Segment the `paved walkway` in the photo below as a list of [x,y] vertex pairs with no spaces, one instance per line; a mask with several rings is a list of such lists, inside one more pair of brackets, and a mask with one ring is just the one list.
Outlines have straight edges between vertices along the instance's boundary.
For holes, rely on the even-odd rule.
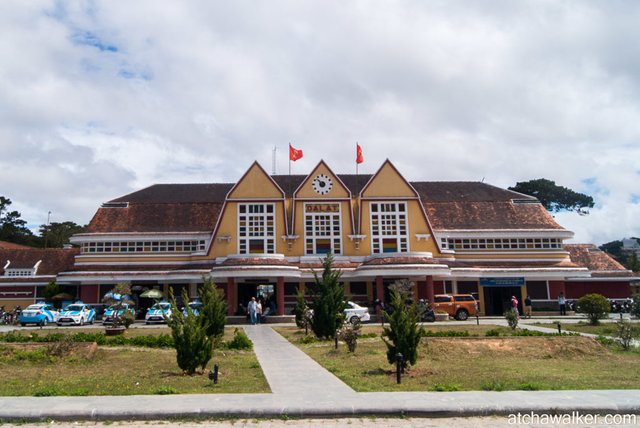
[[590,413],[640,414],[640,390],[572,391],[438,392],[359,393],[355,392],[266,325],[244,327],[253,341],[256,354],[273,392],[269,394],[203,394],[156,396],[56,397],[0,397],[0,420],[89,420],[93,419],[110,420],[142,419],[157,420],[180,417],[237,417],[244,418],[267,417],[332,417],[362,415],[397,415],[439,417],[457,417],[491,415],[504,415],[534,412],[540,414],[570,414],[574,411]]

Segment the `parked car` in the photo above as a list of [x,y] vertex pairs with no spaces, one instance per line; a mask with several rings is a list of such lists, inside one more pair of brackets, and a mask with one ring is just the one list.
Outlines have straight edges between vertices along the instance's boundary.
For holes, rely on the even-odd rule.
[[[114,306],[110,306],[105,309],[103,316],[103,324],[109,324],[113,323],[114,313],[115,315],[116,307]],[[118,317],[122,317],[125,313],[129,313],[135,319],[135,309],[131,306],[123,302],[122,306],[118,309],[117,313]]]
[[454,317],[458,320],[466,320],[470,315],[473,316],[477,315],[478,307],[475,298],[470,294],[453,294],[451,295],[435,295],[434,300],[433,308],[436,312],[441,311],[445,311],[450,316]]
[[57,322],[58,326],[67,325],[78,325],[82,326],[86,323],[93,324],[96,319],[96,311],[90,306],[81,302],[76,302],[68,306],[60,312]]
[[25,310],[23,310],[19,317],[19,322],[23,327],[27,324],[36,324],[41,326],[45,326],[49,323],[53,323],[57,322],[59,315],[58,311],[50,304],[42,303],[29,305]]
[[[193,301],[188,303],[188,307],[190,308],[193,315],[197,316],[199,315],[201,310],[202,310],[203,304],[201,301]],[[188,311],[186,307],[183,309],[183,313],[186,317],[188,315]]]
[[171,318],[172,314],[172,308],[170,302],[158,302],[149,308],[145,316],[145,320],[146,324],[157,323],[165,323],[167,318]]
[[349,301],[345,310],[344,311],[345,316],[345,320],[353,324],[358,321],[363,322],[370,320],[370,315],[367,308],[359,305],[353,302]]

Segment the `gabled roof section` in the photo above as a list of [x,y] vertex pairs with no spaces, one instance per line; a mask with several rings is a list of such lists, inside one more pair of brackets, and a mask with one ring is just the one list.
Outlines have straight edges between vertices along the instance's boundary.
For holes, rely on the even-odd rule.
[[31,248],[29,249],[0,249],[0,276],[3,276],[5,272],[4,268],[8,261],[10,262],[7,269],[32,269],[38,264],[37,276],[50,275],[55,275],[60,272],[71,269],[74,263],[74,257],[79,254],[79,249],[74,248],[68,249],[49,249]]
[[393,164],[387,159],[380,168],[371,178],[362,190],[361,195],[364,198],[417,198],[418,195],[409,182],[407,182]]
[[[300,199],[333,199],[338,198],[343,199],[351,197],[351,193],[347,186],[342,181],[328,166],[322,159],[318,164],[306,178],[302,182],[294,192],[294,197]],[[321,176],[328,177],[332,184],[330,191],[323,195],[316,192],[313,188],[313,183],[315,178]]]
[[202,183],[194,183],[190,184],[156,184],[121,197],[112,200],[105,204],[107,206],[112,205],[117,208],[118,203],[128,203],[132,204],[149,203],[161,204],[182,203],[222,203],[233,184],[227,183],[218,183],[214,184]]
[[571,260],[578,265],[586,268],[595,273],[600,272],[615,273],[619,276],[633,276],[632,272],[628,270],[622,265],[605,252],[599,249],[594,244],[567,244],[563,247],[569,252]]
[[536,198],[480,182],[411,182],[418,193],[433,226],[437,230],[510,229],[541,229],[564,230],[564,228],[557,224],[551,215]]
[[229,192],[227,196],[228,199],[238,199],[242,200],[249,199],[283,199],[285,195],[284,191],[280,187],[260,165],[256,160]]

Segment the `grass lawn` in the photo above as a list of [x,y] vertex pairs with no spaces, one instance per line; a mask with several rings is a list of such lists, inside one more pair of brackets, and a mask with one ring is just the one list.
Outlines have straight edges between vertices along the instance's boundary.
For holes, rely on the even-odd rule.
[[[601,323],[595,326],[590,325],[586,322],[581,321],[577,323],[561,323],[561,327],[563,331],[573,331],[598,335],[609,336],[616,336],[618,333],[618,328],[616,322],[611,322]],[[557,329],[557,323],[533,323],[537,326]],[[640,330],[640,323],[636,322],[632,322],[636,330]]]
[[387,362],[385,345],[379,337],[380,326],[367,326],[362,329],[364,335],[375,333],[377,337],[360,338],[355,354],[350,354],[343,343],[335,351],[333,342],[314,342],[307,344],[300,343],[305,333],[294,328],[277,328],[281,334],[357,391],[415,391],[496,390],[603,389],[626,389],[637,388],[637,380],[640,376],[640,354],[636,352],[619,352],[611,351],[592,339],[578,336],[564,337],[483,337],[485,332],[496,326],[426,326],[428,330],[465,330],[480,337],[427,338],[422,341],[416,366],[409,368],[400,385],[396,384],[394,367]]
[[[192,376],[183,375],[177,365],[175,349],[154,349],[138,347],[98,347],[88,350],[91,345],[85,344],[61,356],[53,356],[48,344],[16,344],[0,343],[0,396],[92,395],[168,394],[173,393],[251,393],[271,392],[253,351],[225,350],[216,350],[208,368],[217,363],[220,367],[219,383],[215,386],[208,378],[208,371]],[[131,329],[125,334],[130,335],[169,333],[169,329]],[[224,340],[232,340],[233,329],[226,329]],[[80,329],[54,329],[66,332],[83,331]],[[41,335],[52,330],[44,329],[37,334]]]

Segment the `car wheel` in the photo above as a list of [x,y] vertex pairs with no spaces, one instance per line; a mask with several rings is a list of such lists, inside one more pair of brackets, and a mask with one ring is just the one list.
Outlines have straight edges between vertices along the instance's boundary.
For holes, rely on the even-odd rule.
[[425,321],[428,322],[435,322],[435,320],[436,320],[434,315],[429,315],[425,317]]
[[84,318],[81,318],[80,320],[80,324],[78,325],[83,326],[84,326]]
[[355,324],[360,321],[359,317],[355,315],[353,316],[349,319],[349,321],[351,324]]
[[46,326],[48,323],[48,322],[47,318],[45,318],[41,321],[40,325],[42,326]]
[[26,323],[20,323],[21,326],[24,327],[26,326]]
[[463,309],[460,309],[456,314],[456,319],[461,320],[459,321],[464,321],[468,319],[468,315],[469,315],[467,311]]

